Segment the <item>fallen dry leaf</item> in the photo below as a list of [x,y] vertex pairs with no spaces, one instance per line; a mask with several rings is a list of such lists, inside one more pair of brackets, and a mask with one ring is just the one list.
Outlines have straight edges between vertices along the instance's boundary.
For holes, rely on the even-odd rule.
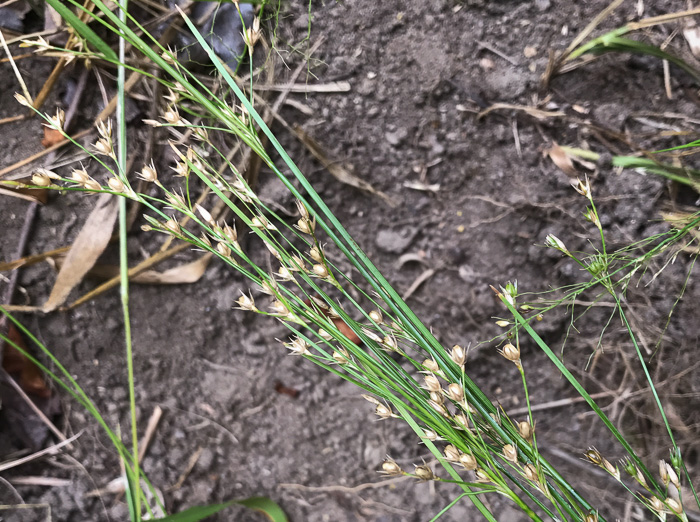
[[85,275],[93,266],[106,247],[110,240],[118,211],[118,198],[110,194],[101,194],[98,199],[95,207],[88,217],[67,255],[64,264],[59,272],[49,297],[42,307],[42,311],[47,312],[53,311],[64,303],[73,288],[80,283]]
[[353,167],[347,168],[338,162],[330,159],[324,148],[315,140],[298,126],[294,126],[294,131],[299,140],[303,143],[315,158],[340,182],[370,193],[381,198],[392,207],[398,205],[393,199],[384,193],[375,189],[371,184],[359,178],[349,170]]
[[[154,270],[145,270],[130,278],[130,283],[143,284],[165,285],[178,284],[191,284],[197,282],[205,272],[213,254],[207,253],[196,260],[174,267],[161,272]],[[87,272],[86,276],[93,277],[100,279],[110,279],[119,275],[121,269],[116,265],[96,264]],[[57,265],[61,266],[63,260],[57,259]]]
[[579,179],[579,173],[574,166],[571,157],[555,142],[553,142],[552,146],[543,152],[548,155],[559,169],[563,171],[572,181]]
[[51,396],[51,391],[47,384],[42,371],[23,353],[14,346],[16,345],[28,352],[25,341],[14,325],[10,324],[8,330],[7,336],[13,344],[5,342],[2,353],[2,368],[15,379],[25,393],[46,399]]
[[61,142],[65,139],[61,132],[55,129],[45,126],[44,127],[44,137],[41,142],[42,146],[46,148],[53,146]]

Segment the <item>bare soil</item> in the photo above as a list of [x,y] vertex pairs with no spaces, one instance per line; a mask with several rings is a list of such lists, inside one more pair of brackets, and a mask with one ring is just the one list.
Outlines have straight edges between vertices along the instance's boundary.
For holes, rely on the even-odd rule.
[[[280,115],[301,127],[362,178],[397,201],[397,206],[336,181],[282,126],[275,127],[285,147],[363,249],[402,293],[428,268],[436,271],[407,300],[446,346],[476,344],[501,333],[493,319],[503,313],[489,286],[517,279],[521,292],[538,292],[585,280],[576,266],[540,246],[553,233],[571,248],[592,252],[596,242],[592,226],[583,220],[584,200],[571,189],[569,179],[542,153],[554,142],[593,149],[604,154],[661,148],[682,143],[649,126],[649,120],[696,133],[698,123],[659,115],[697,116],[697,88],[679,70],[671,69],[672,101],[665,96],[662,64],[659,60],[614,54],[553,80],[547,90],[539,84],[551,49],[563,49],[608,2],[596,0],[381,2],[312,2],[310,41],[300,44],[310,25],[306,5],[284,5],[278,27],[280,56],[293,68],[302,58],[290,46],[300,49],[325,36],[303,79],[310,84],[348,81],[350,92],[293,94],[293,100],[309,108],[310,116],[288,105]],[[292,521],[428,521],[459,493],[454,486],[406,481],[374,488],[380,464],[387,453],[407,468],[431,457],[408,427],[396,421],[379,422],[357,388],[299,358],[289,357],[277,341],[287,332],[271,320],[232,310],[232,302],[249,284],[216,261],[197,284],[171,286],[134,285],[131,296],[139,418],[143,429],[156,405],[165,409],[143,467],[173,512],[189,506],[251,496],[268,496],[279,502]],[[541,336],[561,352],[566,363],[591,392],[613,391],[599,401],[653,470],[655,459],[667,457],[669,444],[647,392],[623,396],[647,388],[634,351],[617,318],[607,324],[611,308],[595,306],[571,328],[579,309],[553,311],[537,326]],[[116,290],[69,312],[21,317],[71,371],[113,425],[129,426],[121,314]],[[119,461],[91,417],[65,397],[60,426],[69,433],[87,430],[66,454],[57,455],[2,475],[11,482],[16,476],[39,475],[71,479],[69,487],[15,486],[25,502],[50,504],[54,521],[127,520],[126,506],[112,496],[86,497],[86,493],[119,476]],[[630,516],[623,493],[577,457],[590,446],[596,446],[612,461],[624,455],[597,419],[579,403],[544,407],[536,413],[538,445],[608,520]],[[698,473],[698,372],[695,366],[700,326],[697,315],[698,287],[692,275],[650,366],[677,433],[692,476]],[[616,248],[668,229],[659,219],[659,209],[672,204],[696,204],[697,195],[651,175],[612,169],[602,161],[590,176],[610,248]],[[660,260],[625,296],[644,351],[651,355],[686,279],[692,259],[681,253],[653,284],[645,286],[664,260]],[[27,253],[38,253],[72,243],[95,200],[66,192],[38,210]],[[472,350],[467,371],[507,413],[525,406],[523,391],[514,368],[487,343]],[[577,396],[535,345],[523,345],[523,359],[534,406]],[[40,122],[33,120],[2,125],[1,168],[40,150]],[[14,258],[27,202],[3,196],[0,217],[0,261]],[[50,291],[56,271],[46,263],[22,269],[15,303],[41,304]],[[477,112],[495,103],[532,105],[544,99],[567,117],[538,119],[516,110],[499,110],[478,119]],[[0,64],[0,119],[18,113],[12,94],[17,88],[8,64]],[[260,195],[291,211],[294,203],[271,173],[261,172]],[[49,74],[52,61],[38,58],[19,62],[34,94]],[[130,257],[137,262],[162,244],[162,237],[137,231],[130,239]],[[487,498],[499,521],[514,522],[523,517],[494,496]],[[626,2],[603,26],[610,30],[635,17],[635,2]],[[686,2],[644,2],[646,17],[681,10]],[[450,510],[441,520],[476,520],[476,512],[465,499]],[[211,520],[263,520],[262,516],[234,507]],[[11,434],[5,410],[3,454],[27,444]],[[200,447],[201,455],[180,488],[170,490]],[[675,25],[651,30],[645,37],[660,44]],[[145,103],[134,101],[135,119],[148,113]],[[280,383],[299,392],[297,398],[277,391]],[[89,88],[86,107],[99,98],[96,86]],[[422,181],[436,190],[417,190],[408,185]],[[96,285],[95,281],[84,281],[80,294]],[[686,48],[677,36],[673,48]]]

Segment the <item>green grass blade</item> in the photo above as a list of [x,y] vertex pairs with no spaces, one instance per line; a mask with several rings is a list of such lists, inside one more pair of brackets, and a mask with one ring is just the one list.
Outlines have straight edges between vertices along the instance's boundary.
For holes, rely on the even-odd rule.
[[195,506],[179,513],[156,519],[157,521],[166,522],[197,522],[222,511],[234,505],[240,505],[263,514],[268,518],[270,522],[288,522],[287,516],[278,504],[269,498],[265,497],[252,497],[247,499],[231,501],[225,503],[206,506]]
[[59,0],[47,0],[47,2],[66,22],[70,26],[83,38],[96,49],[103,54],[109,60],[113,62],[117,62],[117,55],[106,42],[100,38],[97,34],[65,5]]

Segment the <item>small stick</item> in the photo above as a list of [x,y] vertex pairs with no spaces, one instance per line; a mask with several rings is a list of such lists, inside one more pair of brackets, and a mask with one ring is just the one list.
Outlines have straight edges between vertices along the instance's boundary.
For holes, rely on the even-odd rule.
[[148,422],[144,436],[139,445],[139,464],[141,464],[152,439],[158,424],[162,416],[163,410],[157,404]]
[[188,461],[187,465],[185,469],[181,474],[175,484],[168,488],[166,491],[171,492],[178,489],[182,486],[196,464],[202,453],[204,448],[200,446],[190,457]]
[[489,43],[484,41],[476,40],[476,42],[480,47],[485,49],[493,53],[502,58],[511,64],[511,65],[518,66],[521,64],[517,60],[507,55]]
[[55,452],[63,447],[68,445],[82,435],[83,431],[81,430],[80,432],[66,440],[34,453],[25,457],[1,464],[0,465],[0,472],[2,472],[34,460],[48,454],[54,454]]
[[41,420],[62,442],[68,439],[50,420],[32,400],[13,378],[8,374],[6,370],[3,369],[1,374],[5,379]]

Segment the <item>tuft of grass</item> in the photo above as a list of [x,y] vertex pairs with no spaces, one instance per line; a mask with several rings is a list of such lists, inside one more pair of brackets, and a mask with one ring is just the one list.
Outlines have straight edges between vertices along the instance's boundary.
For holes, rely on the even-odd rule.
[[[525,420],[510,419],[469,376],[466,348],[442,346],[360,248],[279,143],[258,112],[252,90],[246,94],[183,12],[182,17],[210,58],[231,96],[216,97],[204,82],[181,66],[173,52],[164,48],[124,9],[118,15],[99,0],[93,2],[100,15],[93,20],[121,37],[143,58],[166,73],[160,81],[170,93],[159,120],[148,122],[154,126],[192,131],[198,140],[196,144],[169,142],[178,159],[175,170],[182,179],[179,193],[151,163],[137,175],[152,186],[139,194],[110,148],[95,146],[103,155],[74,143],[93,156],[108,174],[73,173],[70,177],[44,171],[36,174],[35,184],[54,189],[112,193],[137,202],[147,209],[145,230],[161,233],[212,253],[249,280],[251,287],[234,302],[243,311],[267,316],[288,328],[290,338],[280,342],[292,355],[301,357],[361,387],[379,419],[406,421],[444,469],[440,474],[424,463],[405,471],[390,457],[381,465],[383,474],[456,485],[463,491],[437,518],[462,498],[470,499],[486,520],[498,520],[482,497],[493,493],[508,499],[532,520],[604,520],[597,510],[539,451],[526,374],[531,362],[521,357],[521,343],[528,338],[540,348],[604,424],[626,455],[616,466],[593,447],[583,453],[585,459],[604,470],[654,516],[662,520],[669,514],[686,521],[684,498],[679,494],[681,479],[691,487],[695,503],[700,504],[627,314],[624,293],[636,274],[644,271],[650,259],[673,253],[700,223],[700,217],[677,229],[616,251],[609,250],[588,179],[576,185],[595,239],[592,253],[570,252],[562,240],[551,235],[545,244],[577,264],[589,279],[567,290],[565,297],[546,302],[525,303],[516,281],[494,289],[508,315],[497,322],[505,331],[494,343],[521,381],[528,412]],[[588,291],[596,291],[611,298],[650,387],[669,440],[672,461],[654,474],[620,431],[535,330],[538,317]],[[218,134],[241,140],[277,175],[297,201],[298,220],[293,224],[262,201],[212,138]],[[233,223],[213,218],[210,206],[193,202],[195,179],[236,217]],[[138,490],[141,472],[119,438],[114,433],[114,443],[125,462],[133,466],[133,521],[140,518],[143,499]],[[87,52],[73,54],[79,58],[101,59],[137,71],[124,57]],[[66,387],[91,414],[95,409],[68,373]],[[244,227],[253,233],[249,248],[242,248],[237,231]],[[244,34],[251,51],[260,35],[255,25]],[[284,163],[277,166],[262,143],[265,137]],[[47,124],[68,138],[57,119],[41,114]],[[196,126],[180,114],[204,114],[205,122]],[[80,34],[99,52],[98,37],[83,30]],[[257,262],[263,252],[272,255],[274,270]],[[349,264],[360,276],[353,279],[340,267]],[[111,134],[105,126],[101,138],[111,143]]]

